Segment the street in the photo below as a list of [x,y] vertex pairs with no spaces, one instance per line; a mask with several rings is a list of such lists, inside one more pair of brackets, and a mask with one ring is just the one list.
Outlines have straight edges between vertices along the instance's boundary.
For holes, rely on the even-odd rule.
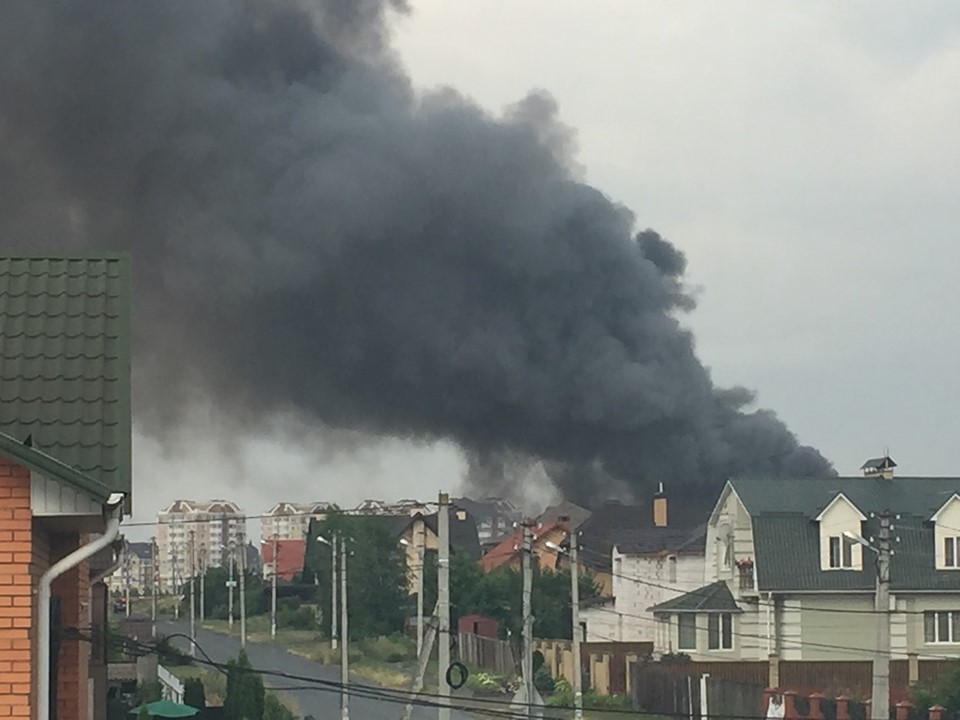
[[[255,668],[338,683],[340,679],[340,667],[326,665],[292,654],[280,648],[269,645],[247,642],[246,649],[251,665]],[[321,720],[340,717],[340,694],[338,689],[318,685],[315,689],[300,689],[308,683],[297,680],[287,680],[279,676],[263,675],[266,688],[297,686],[292,690],[283,690],[281,694],[293,700],[299,709],[299,714]],[[390,699],[374,699],[354,696],[350,696],[350,715],[357,720],[400,720],[405,706]],[[238,656],[240,648],[239,638],[197,628],[197,643],[215,663],[224,663]],[[159,634],[189,633],[189,623],[185,621],[158,621]],[[416,720],[428,720],[437,716],[437,708],[415,707],[412,717]],[[471,716],[454,709],[451,714],[453,720],[471,720]],[[179,648],[186,651],[190,644],[182,638],[173,642]],[[369,681],[352,677],[350,681],[370,685]],[[198,652],[196,657],[202,660],[202,654]]]

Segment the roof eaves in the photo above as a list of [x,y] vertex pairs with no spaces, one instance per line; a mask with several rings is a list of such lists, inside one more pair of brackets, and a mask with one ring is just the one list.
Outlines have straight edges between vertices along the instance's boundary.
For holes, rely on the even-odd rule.
[[826,505],[814,519],[819,522],[830,509],[842,499],[844,501],[852,508],[856,511],[861,521],[865,521],[866,517],[854,503],[841,491]]
[[80,491],[95,501],[103,503],[109,498],[111,491],[105,484],[65,464],[53,457],[37,449],[26,445],[14,438],[4,433],[0,433],[0,452],[48,478],[60,481]]

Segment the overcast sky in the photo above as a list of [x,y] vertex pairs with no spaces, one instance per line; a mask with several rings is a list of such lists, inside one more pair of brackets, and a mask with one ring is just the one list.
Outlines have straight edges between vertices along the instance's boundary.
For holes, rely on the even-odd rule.
[[[695,333],[700,356],[720,384],[741,384],[759,391],[759,405],[775,409],[802,441],[820,449],[843,474],[854,474],[863,460],[888,448],[904,474],[957,474],[954,413],[960,399],[960,335],[957,331],[960,201],[960,8],[953,2],[682,2],[542,0],[412,0],[413,12],[396,23],[396,46],[418,87],[452,86],[494,112],[539,87],[557,98],[563,120],[577,131],[585,179],[635,211],[639,225],[654,228],[686,252],[699,306],[685,321]],[[461,462],[457,451],[446,444],[413,447],[401,441],[328,443],[289,434],[281,422],[229,448],[207,448],[188,453],[166,451],[136,434],[137,520],[151,520],[157,506],[178,497],[235,497],[251,514],[277,500],[335,500],[349,505],[367,497],[430,496],[443,486],[455,490]]]

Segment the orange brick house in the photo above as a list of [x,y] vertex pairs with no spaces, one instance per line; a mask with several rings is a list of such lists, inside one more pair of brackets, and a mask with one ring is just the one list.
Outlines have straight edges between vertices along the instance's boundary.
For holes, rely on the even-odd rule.
[[131,474],[129,260],[125,255],[49,255],[0,253],[0,718],[83,720],[94,718],[106,690],[90,670],[92,655],[105,651],[105,628],[93,620],[89,559],[115,542],[122,513],[130,507]]

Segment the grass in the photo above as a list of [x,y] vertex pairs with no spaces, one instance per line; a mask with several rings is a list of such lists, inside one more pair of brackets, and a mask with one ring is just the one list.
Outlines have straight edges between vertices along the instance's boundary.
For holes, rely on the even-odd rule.
[[[150,614],[152,606],[152,597],[132,597],[130,602],[131,612],[139,614]],[[157,597],[157,610],[158,614],[165,615],[173,614],[177,599],[177,597],[167,595]]]

